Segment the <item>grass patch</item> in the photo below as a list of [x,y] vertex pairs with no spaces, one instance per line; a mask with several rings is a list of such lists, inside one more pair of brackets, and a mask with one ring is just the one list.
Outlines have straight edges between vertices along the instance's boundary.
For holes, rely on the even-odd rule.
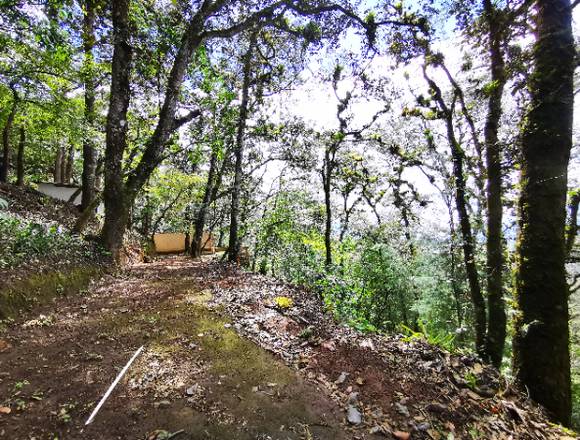
[[13,282],[7,287],[0,291],[0,320],[15,318],[24,310],[29,310],[35,306],[45,304],[54,298],[61,296],[66,296],[76,294],[85,290],[91,281],[102,273],[102,268],[88,267],[78,267],[67,270],[57,271],[37,274],[29,276],[26,279]]

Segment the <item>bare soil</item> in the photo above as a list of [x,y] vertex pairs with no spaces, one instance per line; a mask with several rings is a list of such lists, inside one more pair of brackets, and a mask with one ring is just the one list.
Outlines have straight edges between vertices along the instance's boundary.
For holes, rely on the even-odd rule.
[[[185,257],[162,257],[150,263],[139,263],[116,275],[107,275],[82,294],[60,298],[7,325],[0,335],[0,439],[214,439],[218,440],[359,439],[538,439],[570,440],[578,436],[550,423],[544,412],[496,371],[470,355],[447,352],[420,339],[360,333],[336,321],[313,292],[215,261],[194,261]],[[121,368],[142,344],[145,348],[91,424],[85,427],[85,421]],[[361,418],[355,423],[346,419],[353,411]],[[276,303],[280,297],[290,300],[284,308]]]
[[[343,414],[339,407],[314,384],[303,379],[292,369],[253,342],[241,337],[232,329],[228,318],[216,311],[209,311],[205,304],[210,297],[204,277],[208,264],[179,258],[164,258],[149,264],[140,264],[117,276],[108,275],[83,295],[61,298],[58,303],[35,309],[30,315],[9,325],[0,336],[0,439],[162,439],[177,431],[176,439],[341,439],[354,438],[343,428]],[[83,425],[90,413],[122,367],[142,344],[146,347],[89,426]]]

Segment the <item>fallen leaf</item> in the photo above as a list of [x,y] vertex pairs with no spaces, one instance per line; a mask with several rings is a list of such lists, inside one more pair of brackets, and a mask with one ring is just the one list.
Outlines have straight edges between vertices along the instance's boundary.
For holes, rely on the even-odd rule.
[[0,352],[3,352],[11,348],[11,345],[6,341],[2,339],[0,339]]

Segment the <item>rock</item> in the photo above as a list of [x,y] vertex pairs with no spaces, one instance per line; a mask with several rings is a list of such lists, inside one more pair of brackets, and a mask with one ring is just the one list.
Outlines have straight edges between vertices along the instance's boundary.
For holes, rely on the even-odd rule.
[[349,374],[350,373],[342,372],[338,378],[335,382],[337,384],[341,384],[345,382]]
[[367,348],[373,351],[375,351],[375,346],[372,340],[370,339],[365,339],[358,345],[362,348]]
[[199,390],[199,386],[198,384],[194,384],[194,385],[186,389],[185,393],[189,396],[194,396]]
[[164,400],[156,402],[153,405],[155,408],[168,407],[171,405],[171,402],[167,400]]
[[347,402],[350,405],[354,405],[358,403],[358,397],[359,393],[357,392],[353,392],[349,394]]
[[446,405],[439,403],[431,403],[425,407],[425,409],[431,412],[438,413],[442,413],[446,411],[448,409]]
[[362,423],[362,415],[358,409],[353,405],[349,405],[347,409],[347,419],[350,424],[354,425],[358,425]]
[[428,431],[431,427],[429,423],[428,422],[424,422],[415,426],[415,429],[418,431],[423,432]]
[[410,417],[410,414],[408,409],[406,406],[396,402],[394,405],[398,413],[405,417]]

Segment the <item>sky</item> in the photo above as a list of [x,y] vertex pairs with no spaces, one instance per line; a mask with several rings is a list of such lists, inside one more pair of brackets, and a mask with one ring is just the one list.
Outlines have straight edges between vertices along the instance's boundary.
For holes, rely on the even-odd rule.
[[[336,129],[338,125],[336,114],[337,101],[330,84],[321,82],[317,77],[321,67],[316,59],[310,65],[304,76],[305,83],[301,86],[289,93],[278,96],[279,102],[277,106],[280,112],[300,117],[309,122],[311,126],[319,130]],[[392,82],[403,91],[403,100],[413,103],[413,96],[410,91],[427,90],[422,75],[419,62],[393,70],[388,69],[393,63],[387,56],[377,56],[373,61],[370,70],[381,73],[388,72]],[[431,211],[431,217],[436,225],[441,226],[448,224],[447,210],[437,190],[418,169],[408,169],[403,176],[413,183],[424,196],[432,202],[427,209]],[[452,31],[453,23],[444,23],[440,25],[446,30],[446,36],[437,43],[437,49],[445,54],[447,65],[452,73],[458,72],[462,59],[458,37]],[[354,124],[360,124],[369,120],[382,104],[377,102],[367,102],[355,106]],[[580,184],[580,168],[577,160],[571,162],[569,173],[569,182],[576,185]],[[575,145],[580,133],[580,102],[576,99],[575,108]],[[506,229],[504,232],[509,236],[515,236],[513,213],[507,213]],[[344,46],[356,50],[360,42],[352,34],[345,38]],[[580,35],[580,6],[573,13],[575,35]],[[266,186],[270,187],[271,181],[267,177],[277,175],[278,165],[271,165],[266,177]],[[352,87],[353,81],[348,78],[341,82],[339,93],[343,93]],[[579,156],[578,147],[576,146],[572,156]],[[445,82],[443,77],[434,73],[435,78]],[[506,92],[505,100],[510,101],[510,94]],[[372,218],[369,211],[368,216],[371,222]],[[404,78],[407,73],[409,79]]]

